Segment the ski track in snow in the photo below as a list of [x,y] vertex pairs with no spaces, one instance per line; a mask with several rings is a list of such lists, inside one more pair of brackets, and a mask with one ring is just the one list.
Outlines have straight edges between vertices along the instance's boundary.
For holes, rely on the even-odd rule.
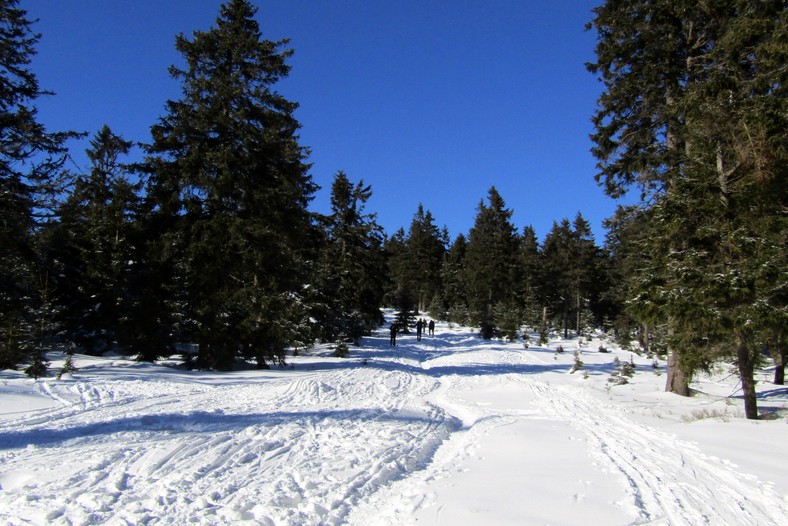
[[620,407],[592,399],[584,390],[535,384],[531,387],[538,395],[547,412],[566,420],[584,433],[588,440],[588,451],[603,468],[622,475],[627,482],[627,490],[639,512],[639,518],[634,524],[692,525],[751,525],[780,524],[788,515],[788,509],[771,487],[760,483],[757,478],[740,473],[729,462],[702,454],[694,444],[679,441],[675,437],[632,421]]
[[[778,524],[788,515],[787,503],[770,488],[721,459],[704,455],[696,446],[629,419],[625,409],[590,393],[584,386],[553,385],[540,379],[538,371],[553,366],[532,354],[479,345],[478,338],[468,333],[447,331],[441,338],[407,341],[392,350],[383,335],[370,340],[369,365],[295,371],[234,384],[202,378],[200,383],[173,375],[172,380],[92,377],[89,381],[36,383],[43,394],[59,402],[62,406],[3,421],[0,436],[0,522],[12,525],[33,524],[249,524],[277,525],[406,524],[414,511],[428,504],[429,485],[452,474],[474,451],[478,437],[499,426],[527,419],[550,419],[567,422],[586,438],[588,453],[601,470],[619,478],[635,524],[693,525]],[[463,394],[493,382],[521,384],[533,396],[527,410],[485,406],[463,399]]]

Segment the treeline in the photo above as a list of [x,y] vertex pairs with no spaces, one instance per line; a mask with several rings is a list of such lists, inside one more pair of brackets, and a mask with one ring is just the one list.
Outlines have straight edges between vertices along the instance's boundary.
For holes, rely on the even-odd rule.
[[551,329],[562,330],[566,336],[571,331],[573,335],[586,334],[597,326],[612,329],[619,313],[610,279],[611,260],[609,255],[595,244],[588,223],[579,212],[572,222],[567,219],[555,223],[541,245],[531,225],[518,232],[511,221],[512,213],[497,190],[492,186],[486,200],[479,203],[474,224],[468,235],[460,234],[450,243],[445,229],[439,229],[432,214],[420,205],[407,232],[401,229],[385,241],[392,284],[385,303],[397,307],[406,326],[408,316],[413,317],[419,312],[428,312],[433,318],[479,327],[481,337],[514,339],[523,336],[523,325],[536,329],[546,337]]
[[512,213],[494,187],[478,206],[473,229],[452,239],[420,205],[409,228],[387,236],[365,207],[373,189],[339,171],[331,187],[331,213],[317,214],[307,209],[317,189],[309,173],[308,150],[299,143],[296,104],[276,92],[276,83],[289,73],[287,41],[264,40],[249,0],[231,0],[222,6],[214,27],[175,39],[184,64],[169,71],[181,84],[181,99],[168,101],[138,162],[129,162],[134,145],[105,126],[90,139],[87,174],[71,174],[66,168],[67,142],[79,133],[47,131],[37,120],[35,101],[45,94],[29,66],[38,39],[17,0],[0,0],[0,73],[0,368],[24,367],[32,377],[46,373],[46,351],[53,348],[99,354],[113,348],[148,361],[182,351],[195,367],[226,370],[242,359],[262,367],[284,362],[286,349],[357,339],[382,324],[381,305],[395,306],[405,321],[425,311],[437,318],[478,326],[482,337],[518,338],[524,324],[546,336],[551,329],[579,335],[599,326],[654,352],[670,355],[668,389],[687,395],[691,375],[724,357],[737,361],[746,396],[748,417],[755,417],[753,369],[767,352],[777,361],[775,381],[781,382],[785,362],[786,286],[786,73],[788,17],[782,1],[726,0],[688,9],[684,2],[604,2],[588,27],[598,30],[597,60],[588,66],[606,86],[594,118],[598,180],[613,198],[637,188],[643,197],[637,206],[622,208],[608,223],[609,235],[600,248],[582,215],[558,221],[540,242],[531,226],[519,231],[511,222]]

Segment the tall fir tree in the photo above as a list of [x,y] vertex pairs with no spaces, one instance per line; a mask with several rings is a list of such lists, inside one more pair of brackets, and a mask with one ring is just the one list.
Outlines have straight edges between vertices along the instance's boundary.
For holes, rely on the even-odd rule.
[[536,232],[532,226],[528,225],[523,229],[520,246],[520,263],[522,270],[522,278],[520,291],[524,320],[530,327],[537,327],[542,321],[543,310],[545,306],[540,293],[543,276],[542,256]]
[[41,89],[36,76],[29,67],[40,36],[33,32],[31,22],[17,0],[0,0],[0,124],[0,247],[0,368],[13,368],[39,354],[41,347],[51,335],[42,334],[40,329],[46,325],[42,317],[49,318],[54,313],[46,311],[45,306],[51,304],[51,296],[43,298],[41,292],[49,289],[51,275],[42,263],[36,245],[36,235],[39,227],[51,218],[53,208],[62,191],[66,172],[63,167],[67,157],[66,140],[79,135],[72,132],[49,133],[39,121],[35,104],[40,97],[52,94]]
[[383,317],[380,308],[383,303],[383,295],[386,288],[386,262],[383,250],[383,231],[376,221],[375,214],[365,214],[365,205],[373,193],[371,188],[362,181],[353,184],[344,172],[340,171],[335,176],[331,190],[331,214],[325,218],[325,245],[320,254],[320,292],[323,307],[321,315],[322,337],[330,342],[340,337],[357,339],[382,323]]
[[498,332],[497,312],[517,310],[520,277],[519,252],[519,238],[516,230],[511,221],[512,211],[506,208],[505,202],[494,186],[488,192],[488,206],[482,201],[479,205],[474,225],[470,230],[466,255],[465,274],[469,305],[472,321],[479,326],[485,338],[490,338]]
[[544,270],[542,284],[542,295],[548,308],[549,316],[554,322],[563,329],[565,337],[568,337],[569,326],[573,307],[573,298],[574,286],[572,275],[574,251],[572,226],[568,219],[564,218],[561,222],[554,222],[552,228],[545,237],[543,246]]
[[719,356],[734,356],[740,368],[747,418],[757,418],[753,373],[762,344],[774,337],[774,327],[785,325],[785,250],[786,113],[785,109],[786,7],[782,1],[727,0],[688,8],[685,2],[607,2],[597,10],[593,24],[599,31],[598,62],[590,68],[601,75],[606,87],[595,121],[597,128],[595,153],[600,160],[600,176],[613,196],[634,183],[652,198],[643,204],[653,208],[644,217],[649,221],[647,250],[657,264],[650,280],[641,280],[641,295],[654,305],[668,327],[669,341],[673,343],[667,389],[688,395],[687,373]]
[[252,4],[245,0],[232,0],[222,5],[215,26],[207,31],[195,31],[191,39],[179,34],[175,46],[185,59],[185,68],[170,67],[171,76],[182,81],[182,99],[167,102],[167,114],[152,128],[153,142],[146,163],[150,175],[148,193],[153,204],[154,220],[164,230],[160,239],[160,255],[182,275],[183,283],[178,295],[184,312],[183,337],[199,346],[199,366],[229,370],[237,356],[255,360],[261,368],[272,362],[284,363],[285,348],[308,332],[308,306],[304,304],[303,288],[316,239],[308,205],[316,188],[305,164],[307,150],[299,145],[297,132],[300,127],[293,114],[297,106],[273,90],[275,84],[289,73],[291,50],[282,49],[288,42],[263,40]]
[[418,311],[425,312],[435,298],[439,296],[441,283],[440,272],[448,242],[446,238],[447,234],[436,226],[431,212],[419,204],[410,226],[407,238],[405,256],[406,260],[402,268],[402,277],[408,281],[417,301]]
[[451,322],[466,325],[470,322],[469,317],[468,296],[465,278],[465,261],[467,250],[467,241],[464,234],[458,234],[448,249],[441,272],[442,280],[442,301],[446,314],[446,319]]
[[129,315],[127,302],[130,289],[128,277],[135,263],[134,236],[133,232],[139,211],[138,184],[131,182],[130,168],[120,160],[130,152],[133,144],[112,133],[108,126],[104,126],[91,141],[87,156],[91,163],[89,174],[77,176],[72,192],[58,209],[59,221],[48,231],[47,256],[58,270],[58,291],[62,337],[78,346],[83,353],[100,354],[118,344],[120,326]]

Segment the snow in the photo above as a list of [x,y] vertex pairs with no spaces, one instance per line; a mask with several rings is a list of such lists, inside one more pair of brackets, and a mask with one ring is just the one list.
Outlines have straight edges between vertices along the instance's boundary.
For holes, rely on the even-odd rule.
[[[788,389],[769,383],[770,370],[759,373],[759,408],[772,419],[745,421],[737,378],[724,367],[692,384],[699,394],[689,399],[664,393],[665,376],[655,374],[651,359],[634,354],[598,337],[579,347],[584,367],[570,375],[579,340],[554,339],[545,347],[479,339],[471,329],[437,323],[435,336],[401,335],[395,348],[389,346],[387,326],[352,349],[348,359],[333,358],[327,346],[289,358],[288,368],[222,373],[185,371],[173,363],[141,364],[119,357],[75,356],[76,373],[33,381],[14,371],[0,372],[0,524],[81,524],[444,525],[573,525],[577,524],[740,525],[786,524],[788,514]],[[615,358],[636,363],[636,372],[627,385],[609,384]],[[52,353],[54,372],[65,358]],[[596,352],[603,344],[611,353]]]

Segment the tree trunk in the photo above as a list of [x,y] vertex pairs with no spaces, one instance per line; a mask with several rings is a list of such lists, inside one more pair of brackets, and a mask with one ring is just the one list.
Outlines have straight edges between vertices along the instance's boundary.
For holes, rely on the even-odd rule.
[[690,377],[687,373],[680,368],[676,351],[671,349],[668,355],[668,367],[666,387],[666,392],[670,392],[682,396],[689,397],[690,395],[689,383]]
[[776,347],[772,352],[775,365],[774,384],[779,385],[785,385],[785,370],[787,358],[786,348],[783,342],[782,333],[781,331],[777,337],[775,343]]
[[740,339],[737,350],[738,366],[744,399],[745,415],[747,419],[758,419],[757,400],[754,376],[754,359],[747,346]]
[[644,352],[648,354],[650,350],[650,346],[648,326],[647,324],[641,324],[639,328],[639,342]]
[[773,383],[777,385],[785,385],[785,376],[786,356],[784,352],[778,351],[778,353],[774,355],[775,367],[774,379]]

